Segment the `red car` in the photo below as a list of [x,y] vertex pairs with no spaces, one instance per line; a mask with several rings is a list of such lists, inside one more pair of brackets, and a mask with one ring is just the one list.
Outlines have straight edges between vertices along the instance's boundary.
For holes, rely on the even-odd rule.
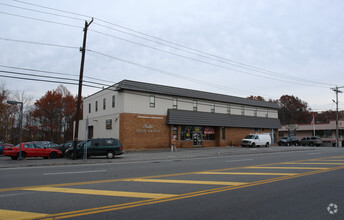
[[[50,158],[53,159],[60,157],[63,153],[59,150],[48,148],[45,147],[41,145],[29,142],[25,142],[27,143],[22,143],[21,147],[22,153],[21,155],[23,159],[26,157],[42,157],[46,159]],[[15,146],[17,147],[5,147],[3,154],[5,156],[9,156],[14,160],[18,159],[19,155],[19,145]]]

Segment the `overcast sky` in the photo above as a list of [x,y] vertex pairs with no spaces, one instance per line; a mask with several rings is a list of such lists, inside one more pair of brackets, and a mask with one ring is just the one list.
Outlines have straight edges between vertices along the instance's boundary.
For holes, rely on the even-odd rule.
[[[124,0],[100,0],[96,1],[82,0],[25,0],[21,1],[1,0],[0,5],[0,70],[49,76],[78,79],[80,68],[81,53],[78,48],[82,45],[84,21],[95,17],[94,21],[89,27],[87,42],[87,49],[85,65],[84,76],[104,80],[106,82],[88,78],[84,80],[111,85],[124,79],[147,82],[243,97],[251,95],[259,95],[267,99],[276,99],[285,94],[296,96],[307,102],[314,111],[335,109],[335,104],[330,100],[335,99],[335,94],[330,88],[344,85],[344,1],[340,0],[225,0],[221,1],[211,0],[154,0]],[[7,89],[20,91],[39,99],[49,90],[56,89],[59,84],[15,79],[7,77],[29,77],[0,72],[0,81],[6,84]],[[63,73],[72,75],[52,75],[51,73],[31,72],[7,67],[25,68]],[[100,90],[83,86],[83,96],[88,96]],[[64,46],[59,47],[28,43],[9,41],[10,40],[26,41]],[[77,86],[64,84],[73,94],[77,94]],[[340,97],[340,110],[344,109],[343,93]],[[71,17],[67,18],[39,12],[44,12]],[[64,80],[43,78],[47,80],[64,81]],[[69,14],[61,11],[73,12],[77,14]]]

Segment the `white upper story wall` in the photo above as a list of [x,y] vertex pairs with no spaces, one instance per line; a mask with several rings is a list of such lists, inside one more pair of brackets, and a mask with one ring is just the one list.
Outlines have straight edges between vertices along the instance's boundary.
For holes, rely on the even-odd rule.
[[[84,118],[94,118],[108,116],[115,114],[126,113],[146,114],[157,115],[167,115],[167,110],[175,108],[179,110],[183,110],[194,111],[195,106],[197,111],[206,112],[211,112],[225,114],[241,115],[259,117],[278,118],[278,109],[251,106],[205,100],[181,97],[176,97],[165,95],[132,91],[115,91],[114,87],[110,87],[84,99],[83,114]],[[154,103],[150,103],[153,99]]]
[[[83,117],[86,118],[103,117],[108,115],[117,114],[124,112],[123,97],[123,93],[117,92],[119,91],[114,91],[114,89],[110,87],[109,89],[106,89],[94,94],[91,96],[85,98],[83,102]],[[114,98],[114,102],[113,104],[113,100]],[[105,102],[105,107],[104,105]]]
[[[206,112],[212,112],[212,109],[214,109],[214,113],[229,114],[262,117],[274,118],[278,118],[278,113],[277,109],[271,109],[259,107],[249,106],[218,102],[214,102],[207,100],[192,99],[162,95],[150,93],[146,93],[129,91],[126,91],[119,94],[123,94],[122,100],[124,100],[123,105],[124,103],[123,112],[126,113],[148,114],[157,115],[166,115],[168,109],[173,109],[174,107],[179,110],[184,110],[193,111],[195,106],[197,106],[197,111]],[[151,106],[151,97],[154,97],[154,102]],[[173,104],[177,104],[175,107]]]

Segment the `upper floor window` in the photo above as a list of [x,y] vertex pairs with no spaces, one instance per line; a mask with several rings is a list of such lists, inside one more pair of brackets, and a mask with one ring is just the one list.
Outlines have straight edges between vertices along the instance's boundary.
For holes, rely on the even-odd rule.
[[211,113],[215,113],[215,103],[212,103],[211,106]]
[[89,103],[89,113],[91,113],[91,103]]
[[268,119],[269,112],[267,108],[265,115]]
[[243,105],[241,108],[241,115],[245,115],[245,107]]
[[97,113],[98,109],[98,101],[96,101],[95,104],[95,110]]
[[150,107],[155,108],[155,96],[150,96]]
[[106,108],[106,100],[107,99],[103,98],[103,110],[107,109]]
[[258,108],[254,109],[254,116],[257,117],[257,109]]
[[178,107],[178,102],[177,98],[173,98],[173,109],[177,109]]
[[197,111],[197,100],[194,100],[193,103],[193,111]]
[[115,95],[113,95],[112,98],[112,108],[115,108]]
[[231,114],[231,107],[228,103],[227,108],[227,114]]

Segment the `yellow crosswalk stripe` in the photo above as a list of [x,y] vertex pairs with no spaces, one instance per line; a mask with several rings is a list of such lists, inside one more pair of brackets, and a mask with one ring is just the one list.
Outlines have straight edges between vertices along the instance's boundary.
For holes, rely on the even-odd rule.
[[126,197],[141,198],[149,198],[156,199],[165,198],[173,196],[176,196],[173,194],[169,194],[149,193],[134,192],[118,191],[99,190],[83,189],[66,188],[48,187],[41,187],[37,188],[34,188],[22,189],[25,190],[33,191],[50,192],[68,193],[77,194],[95,195],[108,196]]
[[232,186],[247,184],[244,182],[231,182],[213,181],[205,181],[187,180],[179,180],[161,179],[144,179],[137,178],[133,179],[129,179],[125,181],[143,182],[147,182],[164,183],[169,183],[188,184],[195,184],[212,185],[234,185]]
[[0,219],[3,220],[17,220],[26,219],[41,218],[48,215],[48,214],[39,213],[29,212],[20,211],[8,210],[0,209]]
[[244,168],[255,169],[315,169],[313,170],[320,169],[329,169],[327,168],[321,167],[323,168],[317,167],[265,167],[253,166],[251,167],[246,167]]
[[286,175],[294,175],[298,173],[269,173],[253,172],[199,172],[195,174],[208,174],[213,175],[211,174],[218,175],[279,175],[277,176]]
[[344,163],[332,163],[316,162],[286,162],[282,164],[317,164],[321,165],[319,164],[328,165],[344,165]]

